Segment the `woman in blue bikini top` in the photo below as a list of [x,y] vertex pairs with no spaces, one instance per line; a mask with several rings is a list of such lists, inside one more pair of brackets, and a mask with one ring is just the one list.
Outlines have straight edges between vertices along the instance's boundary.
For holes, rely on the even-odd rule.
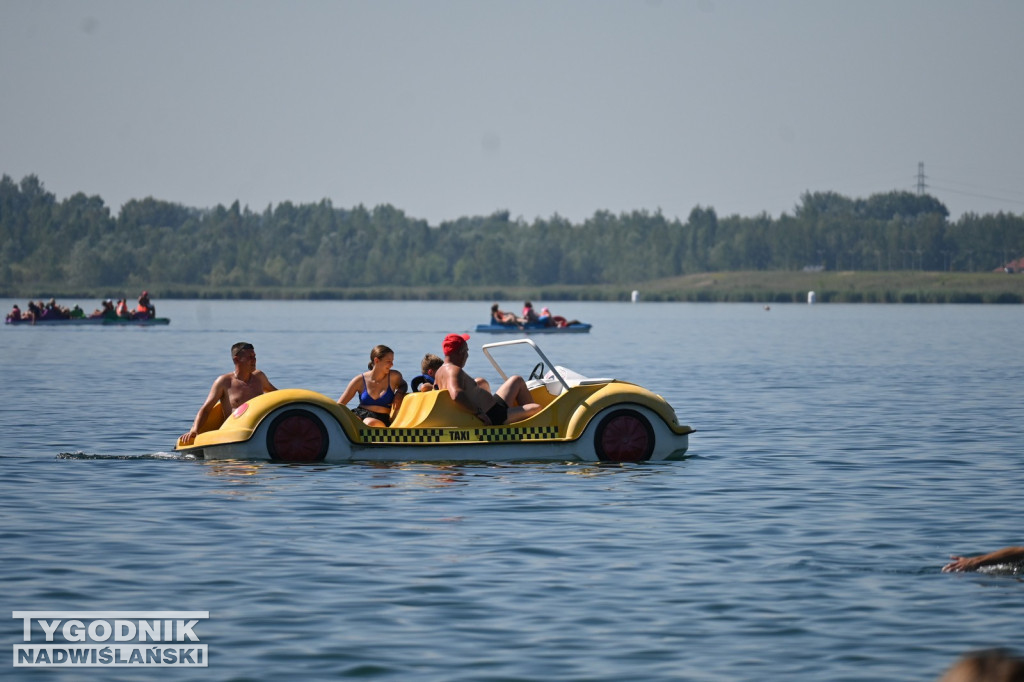
[[394,362],[394,352],[385,345],[378,345],[372,349],[368,366],[369,371],[361,373],[352,378],[344,392],[337,401],[339,405],[346,405],[354,397],[359,396],[359,406],[352,411],[368,426],[381,428],[389,426],[403,399],[406,391],[405,382],[400,372],[392,369]]

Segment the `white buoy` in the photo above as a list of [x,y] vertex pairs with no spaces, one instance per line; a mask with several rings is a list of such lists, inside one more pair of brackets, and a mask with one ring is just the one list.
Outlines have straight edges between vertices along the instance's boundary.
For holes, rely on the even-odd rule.
[[809,291],[807,295],[807,303],[810,304],[814,304],[816,301],[816,295],[814,291]]
[[637,290],[633,290],[631,296],[631,300],[634,304],[635,303],[639,300],[639,291]]

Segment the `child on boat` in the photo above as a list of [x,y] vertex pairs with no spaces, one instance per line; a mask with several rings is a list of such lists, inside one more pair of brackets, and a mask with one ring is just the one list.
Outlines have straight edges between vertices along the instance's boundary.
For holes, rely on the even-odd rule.
[[413,392],[428,392],[434,390],[435,373],[443,364],[443,360],[435,354],[427,353],[421,361],[421,374],[413,378],[410,383]]

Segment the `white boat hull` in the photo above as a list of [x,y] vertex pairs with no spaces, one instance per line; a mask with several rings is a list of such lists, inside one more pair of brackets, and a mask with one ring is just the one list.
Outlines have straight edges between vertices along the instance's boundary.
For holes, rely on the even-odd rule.
[[[314,415],[323,426],[326,437],[322,457],[318,451],[313,461],[338,462],[394,462],[398,461],[465,462],[475,461],[502,462],[556,461],[563,462],[596,462],[602,460],[594,441],[601,418],[594,418],[579,438],[568,440],[551,431],[544,433],[513,425],[498,427],[382,429],[362,428],[359,433],[365,442],[352,442],[334,415],[314,404],[289,406],[288,411],[301,410]],[[278,457],[272,450],[273,435],[271,431],[276,417],[272,414],[265,418],[249,440],[185,450],[205,459],[260,459],[290,461],[288,457]],[[619,405],[612,410],[628,409],[643,415],[654,431],[653,451],[644,461],[682,460],[688,447],[688,434],[674,433],[657,414],[640,405]],[[294,461],[310,461],[301,456]]]

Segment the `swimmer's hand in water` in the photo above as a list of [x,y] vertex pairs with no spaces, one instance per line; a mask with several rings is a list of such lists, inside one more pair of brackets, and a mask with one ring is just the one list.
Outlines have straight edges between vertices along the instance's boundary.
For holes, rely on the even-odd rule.
[[973,570],[976,568],[976,564],[975,560],[969,557],[962,557],[954,555],[950,555],[951,562],[942,567],[942,572],[963,572]]
[[981,567],[1003,563],[1024,561],[1024,546],[1010,546],[989,553],[971,557],[949,556],[953,560],[942,568],[942,572],[959,572],[972,571]]

